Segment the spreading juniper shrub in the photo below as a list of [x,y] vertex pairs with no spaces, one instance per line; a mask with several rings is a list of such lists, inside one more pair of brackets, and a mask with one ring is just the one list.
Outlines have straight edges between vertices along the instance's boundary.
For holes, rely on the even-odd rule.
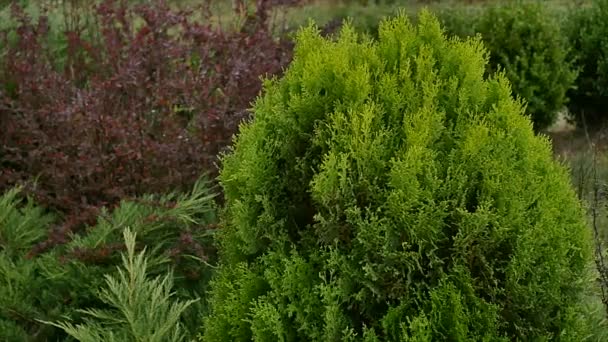
[[85,20],[60,27],[49,24],[49,17],[44,14],[32,19],[17,5],[12,6],[11,16],[16,25],[2,32],[0,45],[5,47],[0,56],[0,121],[2,128],[0,139],[0,192],[22,182],[40,204],[63,213],[64,219],[49,236],[48,245],[67,241],[67,233],[93,221],[101,205],[114,206],[120,199],[145,193],[158,193],[188,188],[203,173],[216,174],[216,155],[227,145],[261,86],[260,76],[278,74],[290,59],[291,45],[285,40],[275,39],[271,33],[268,13],[277,2],[257,1],[253,11],[242,13],[236,10],[236,15],[247,15],[240,29],[235,30],[212,24],[209,7],[191,11],[173,10],[163,1],[150,2],[143,5],[130,5],[125,1],[105,0],[89,8]]

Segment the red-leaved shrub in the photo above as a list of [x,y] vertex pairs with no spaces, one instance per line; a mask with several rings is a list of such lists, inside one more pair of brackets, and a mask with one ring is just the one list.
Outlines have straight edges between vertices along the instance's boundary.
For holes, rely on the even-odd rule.
[[240,29],[226,29],[211,23],[209,11],[203,8],[197,13],[173,10],[163,1],[134,6],[118,0],[105,0],[93,7],[86,25],[68,24],[58,38],[44,15],[34,20],[15,4],[12,8],[12,17],[18,24],[12,31],[6,30],[0,37],[0,44],[5,50],[0,52],[0,192],[23,182],[39,203],[64,214],[63,223],[50,233],[49,239],[40,249],[66,241],[68,233],[93,220],[100,206],[113,206],[121,199],[146,193],[160,193],[188,188],[204,173],[215,174],[216,157],[228,144],[261,86],[261,76],[280,73],[291,57],[291,44],[286,40],[276,39],[271,33],[268,14],[272,7],[282,2],[258,0],[254,5],[255,11],[246,13],[235,8],[236,16],[246,16]]

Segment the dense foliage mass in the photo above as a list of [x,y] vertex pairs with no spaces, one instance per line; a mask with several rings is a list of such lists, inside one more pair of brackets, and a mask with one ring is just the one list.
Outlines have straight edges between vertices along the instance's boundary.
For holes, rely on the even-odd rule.
[[[475,37],[465,41],[446,37],[428,12],[410,22],[402,16],[379,24],[379,19],[396,11],[395,1],[236,0],[231,2],[155,0],[0,0],[0,341],[190,341],[200,333],[203,341],[368,341],[521,340],[608,341],[605,316],[597,312],[608,307],[608,272],[605,264],[602,172],[595,154],[574,178],[582,194],[589,190],[602,301],[592,292],[587,231],[564,170],[550,158],[548,141],[531,133],[545,128],[570,96],[569,109],[584,128],[599,127],[606,117],[608,0],[591,0],[588,7],[569,7],[560,2],[501,4],[421,0],[405,4],[410,14],[420,11],[419,3],[429,3],[443,23],[447,36]],[[217,154],[225,150],[262,86],[261,75],[280,75],[292,56],[293,44],[287,30],[295,29],[310,15],[328,24],[321,30],[310,27],[299,32],[296,59],[284,78],[269,80],[233,149],[225,156],[221,180],[227,199],[222,225],[216,225],[215,206],[223,201],[199,175],[217,176]],[[218,273],[216,242],[223,257]],[[212,292],[207,292],[209,280],[215,273]],[[310,6],[290,12],[292,5]]]
[[11,24],[0,35],[0,165],[0,191],[6,191],[16,184],[27,183],[26,191],[34,195],[40,205],[65,213],[64,224],[55,229],[42,249],[65,241],[70,232],[82,227],[82,223],[93,223],[101,205],[113,206],[122,199],[147,193],[162,193],[189,188],[203,172],[216,173],[216,156],[230,141],[261,86],[260,75],[279,73],[291,57],[291,43],[272,37],[268,14],[272,1],[261,1],[249,12],[237,8],[235,16],[236,29],[214,25],[207,10],[194,13],[173,11],[164,1],[155,1],[136,6],[120,0],[103,0],[90,11],[86,7],[67,10],[63,22],[55,22],[52,28],[46,15],[31,17],[17,5],[12,6]]
[[[173,325],[168,323],[170,315],[165,319],[161,308],[177,305],[159,295],[168,292],[171,284],[175,284],[176,299],[186,301],[204,297],[211,269],[207,265],[215,260],[212,238],[215,220],[215,205],[206,183],[201,181],[189,193],[147,196],[136,200],[124,201],[112,212],[102,210],[95,225],[90,226],[85,233],[76,236],[67,244],[55,247],[36,256],[30,253],[34,245],[45,239],[46,233],[58,220],[31,201],[23,202],[18,195],[18,189],[10,190],[0,197],[0,336],[6,341],[63,341],[67,335],[61,330],[46,323],[70,318],[74,324],[81,324],[87,316],[78,310],[85,309],[103,312],[111,305],[118,308],[112,316],[114,327],[111,332],[118,338],[124,334],[146,334],[162,326]],[[121,261],[119,252],[124,250],[123,233],[124,229],[129,229],[138,236],[137,249],[146,248],[147,266],[127,269],[130,281],[117,281],[98,297],[96,292],[106,286],[105,277],[113,276]],[[205,311],[205,301],[198,301],[188,307],[185,315],[180,319],[181,333],[192,336],[197,332],[200,321],[197,317]],[[162,287],[143,280],[147,276],[163,276]],[[137,323],[133,333],[125,320]]]
[[322,38],[313,26],[299,32],[294,60],[283,78],[266,82],[264,95],[254,104],[255,119],[242,127],[233,151],[224,158],[220,179],[226,198],[225,224],[220,241],[223,263],[211,287],[211,314],[204,321],[203,341],[368,341],[563,340],[578,341],[588,337],[588,323],[582,301],[591,287],[587,272],[590,262],[589,237],[581,209],[569,183],[567,171],[552,160],[549,141],[535,134],[520,102],[513,99],[507,80],[501,74],[484,80],[486,53],[479,40],[446,39],[436,19],[424,11],[415,27],[403,16],[381,23],[378,42],[360,37],[347,25],[336,42]]
[[440,8],[436,13],[443,27],[449,35],[455,35],[463,38],[466,37],[474,37],[477,33],[477,27],[481,18],[483,17],[483,13],[486,9],[485,7],[477,6],[457,6],[453,7]]

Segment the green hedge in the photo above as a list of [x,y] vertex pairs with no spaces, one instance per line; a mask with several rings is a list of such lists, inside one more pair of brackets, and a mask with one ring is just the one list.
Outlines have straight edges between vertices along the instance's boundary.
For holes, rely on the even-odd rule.
[[378,42],[359,36],[347,25],[336,41],[323,39],[313,26],[299,32],[294,60],[283,78],[267,81],[264,95],[255,103],[253,121],[242,126],[233,151],[224,158],[220,180],[225,191],[226,207],[220,240],[222,264],[211,286],[211,314],[204,319],[202,341],[347,341],[582,340],[590,335],[590,316],[582,302],[592,289],[589,273],[591,250],[589,233],[582,210],[570,185],[567,171],[553,160],[548,140],[535,135],[521,103],[513,99],[507,79],[501,74],[485,79],[486,53],[480,40],[446,39],[436,19],[424,10],[415,27],[403,16],[381,23]]

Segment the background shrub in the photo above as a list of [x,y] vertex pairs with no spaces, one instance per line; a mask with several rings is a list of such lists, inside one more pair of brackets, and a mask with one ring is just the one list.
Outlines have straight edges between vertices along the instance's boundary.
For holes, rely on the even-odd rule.
[[477,28],[486,8],[485,6],[454,6],[452,7],[447,7],[439,9],[436,13],[440,21],[447,34],[464,38],[465,37],[474,37],[477,33]]
[[[203,298],[210,275],[209,263],[214,263],[215,253],[211,237],[215,229],[215,205],[206,183],[201,181],[189,193],[149,196],[122,202],[114,211],[102,210],[95,224],[79,235],[71,236],[69,242],[49,249],[43,253],[31,253],[35,246],[45,239],[51,226],[58,223],[57,218],[50,215],[30,201],[22,203],[17,190],[10,190],[0,198],[0,325],[3,337],[13,337],[17,340],[62,341],[67,335],[55,327],[43,323],[42,321],[53,322],[69,317],[74,324],[81,324],[86,316],[79,309],[105,310],[109,307],[97,295],[96,291],[105,286],[104,277],[114,275],[116,266],[121,264],[120,252],[124,250],[123,231],[128,228],[138,235],[137,251],[144,245],[147,251],[147,274],[154,277],[158,276],[167,277],[169,268],[174,270],[171,276],[178,299],[183,301]],[[180,321],[187,329],[186,333],[191,336],[195,334],[200,323],[199,315],[205,312],[205,301],[199,301],[190,307]],[[144,300],[140,305],[151,305]]]
[[480,33],[489,52],[489,72],[492,73],[502,69],[512,85],[514,94],[525,99],[527,105],[526,112],[530,114],[537,131],[543,130],[555,122],[559,111],[564,109],[568,99],[566,93],[573,87],[577,75],[576,68],[569,52],[569,44],[567,36],[562,30],[560,21],[549,5],[536,2],[514,2],[510,4],[486,6],[481,10],[474,8],[458,8],[452,11],[445,11],[442,17],[449,33],[463,36]]
[[570,102],[569,109],[578,123],[581,127],[583,115],[588,123],[588,128],[596,127],[605,122],[606,118],[606,109],[608,105],[608,0],[593,0],[592,6],[573,9],[570,17],[569,34],[573,52],[580,70],[576,83],[576,88],[569,91]]
[[113,206],[121,199],[146,193],[159,193],[188,189],[202,173],[216,174],[216,154],[229,144],[240,121],[248,115],[247,110],[261,87],[260,75],[279,73],[290,59],[291,44],[271,36],[268,14],[271,1],[258,1],[252,13],[236,10],[237,29],[226,29],[214,23],[204,8],[195,22],[193,13],[172,10],[163,0],[136,6],[130,5],[125,1],[103,0],[85,17],[81,8],[67,13],[77,17],[65,19],[70,25],[51,29],[46,15],[30,17],[18,6],[12,6],[12,18],[17,27],[6,29],[0,37],[0,43],[5,49],[0,59],[0,125],[3,131],[0,137],[0,192],[19,184],[26,184],[25,190],[34,195],[38,204],[65,214],[62,225],[53,231],[49,246],[67,240],[68,233],[94,221],[100,205]]
[[523,115],[523,105],[513,99],[507,80],[501,74],[485,80],[486,54],[479,40],[446,40],[436,19],[424,11],[416,28],[403,16],[381,23],[377,43],[360,37],[347,25],[336,42],[321,38],[315,28],[304,29],[298,36],[294,60],[283,78],[266,82],[265,93],[255,104],[255,119],[242,127],[233,151],[224,158],[220,178],[227,204],[220,242],[223,263],[211,287],[211,314],[205,319],[203,341],[252,341],[302,340],[345,341],[405,341],[549,339],[578,340],[588,337],[589,325],[582,302],[591,290],[589,230],[565,169],[552,160],[549,141],[533,133],[531,121]]

